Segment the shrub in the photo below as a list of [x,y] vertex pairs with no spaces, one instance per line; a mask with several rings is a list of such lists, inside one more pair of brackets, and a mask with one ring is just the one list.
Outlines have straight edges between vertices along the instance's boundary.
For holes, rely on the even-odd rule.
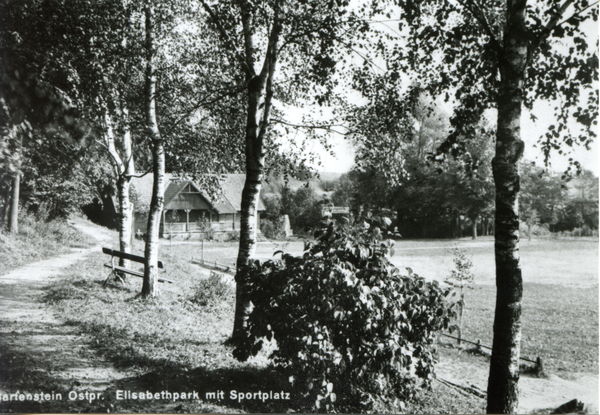
[[227,282],[223,281],[222,276],[215,272],[211,271],[209,278],[200,280],[197,285],[194,293],[190,300],[192,302],[202,307],[206,307],[208,306],[213,307],[221,305],[221,304],[230,302],[233,298],[233,288]]
[[519,227],[519,231],[522,235],[526,235],[529,237],[533,236],[540,237],[545,237],[550,235],[549,224],[536,224],[529,227],[525,222],[520,222]]
[[332,222],[326,228],[315,233],[316,243],[307,242],[302,258],[283,253],[281,261],[254,262],[245,269],[250,286],[247,294],[254,305],[248,320],[246,338],[237,345],[233,355],[242,361],[257,354],[263,345],[263,338],[276,340],[278,348],[271,356],[277,365],[290,371],[296,387],[301,388],[310,403],[320,410],[356,409],[375,410],[394,403],[403,408],[403,402],[412,398],[418,387],[429,387],[435,360],[434,338],[437,331],[447,326],[452,313],[445,300],[448,291],[442,290],[437,282],[430,283],[415,275],[402,275],[386,258],[387,246],[376,242],[372,230],[341,228]]
[[260,223],[260,227],[261,231],[266,238],[278,240],[285,239],[286,236],[285,231],[283,220],[282,218],[273,220],[265,219],[261,219]]

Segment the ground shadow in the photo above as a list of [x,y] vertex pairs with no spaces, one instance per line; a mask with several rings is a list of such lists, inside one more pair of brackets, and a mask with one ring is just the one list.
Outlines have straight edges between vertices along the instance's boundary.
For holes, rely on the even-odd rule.
[[[81,366],[82,350],[71,348],[69,338],[74,335],[64,325],[48,324],[31,324],[11,332],[4,331],[0,339],[0,413],[14,412],[21,413],[27,412],[38,413],[81,412],[106,412],[107,403],[82,401],[69,399],[69,391],[83,391],[81,383],[74,377],[66,375],[69,369]],[[57,356],[56,349],[58,343],[63,345],[63,353]]]
[[[64,324],[39,327],[20,327],[19,332],[0,338],[0,402],[4,391],[12,392],[14,399],[0,403],[0,412],[64,413],[69,412],[136,412],[159,413],[188,412],[245,412],[284,413],[290,410],[308,409],[309,401],[290,384],[288,376],[273,367],[258,367],[251,364],[239,364],[235,367],[221,367],[214,365],[192,368],[164,358],[153,358],[137,352],[135,347],[110,350],[116,343],[106,339],[123,340],[128,334],[114,329],[102,340],[99,333],[107,333],[108,326],[68,322]],[[106,360],[129,376],[112,380],[102,386],[103,400],[90,401],[69,398],[71,392],[86,392],[91,385],[82,385],[79,378],[64,376],[64,370],[81,364],[79,351],[56,350],[56,345],[47,348],[37,347],[24,351],[20,347],[32,333],[49,337],[63,335],[83,335],[91,338],[86,347],[87,359]],[[149,392],[153,393],[153,400],[132,399],[130,393]],[[40,401],[35,399],[35,394],[53,395],[55,399]],[[206,342],[206,346],[232,349],[226,345]],[[136,342],[152,342],[152,338],[136,338]],[[19,401],[19,394],[25,394],[25,401]],[[175,398],[175,392],[180,398],[184,392],[187,399]],[[154,398],[155,393],[159,393],[159,400]],[[206,350],[208,359],[211,351]]]

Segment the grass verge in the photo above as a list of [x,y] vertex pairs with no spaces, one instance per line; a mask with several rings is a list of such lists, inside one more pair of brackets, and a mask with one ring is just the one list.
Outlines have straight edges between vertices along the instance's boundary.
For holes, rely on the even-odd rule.
[[65,252],[72,248],[86,248],[92,246],[95,242],[91,237],[80,232],[64,221],[56,220],[48,222],[38,221],[34,216],[26,215],[20,218],[19,232],[13,235],[0,232],[0,276],[20,266],[53,257]]
[[[597,373],[599,369],[598,358],[599,354],[598,343],[599,330],[598,321],[598,288],[589,289],[546,284],[531,284],[524,284],[522,312],[523,321],[521,351],[521,356],[535,361],[538,356],[542,358],[546,369],[553,373],[568,372],[586,372]],[[467,291],[465,314],[463,320],[463,338],[472,341],[480,339],[483,345],[491,346],[493,335],[492,331],[496,290],[494,286],[484,285]],[[445,342],[456,342],[446,338]]]

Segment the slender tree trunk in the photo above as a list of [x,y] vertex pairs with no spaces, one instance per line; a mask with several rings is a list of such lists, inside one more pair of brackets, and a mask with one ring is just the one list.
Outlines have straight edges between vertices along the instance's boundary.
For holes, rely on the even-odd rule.
[[122,138],[124,160],[123,161],[123,172],[119,180],[118,185],[120,208],[119,238],[120,244],[120,249],[122,252],[131,253],[133,237],[133,205],[130,200],[130,190],[132,175],[135,174],[135,168],[133,154],[133,145],[129,125],[129,112],[126,104],[122,111],[125,124],[125,131]]
[[11,182],[11,187],[10,208],[8,225],[7,229],[9,233],[14,234],[18,234],[18,222],[19,206],[20,184],[20,180],[21,174],[20,169],[13,174]]
[[[135,173],[135,168],[133,152],[133,144],[131,135],[128,98],[128,91],[124,91],[121,101],[121,114],[123,119],[124,131],[122,138],[123,155],[121,181],[119,185],[120,216],[119,231],[120,250],[127,253],[131,253],[133,246],[134,224],[134,207],[130,200],[130,188],[132,177]],[[123,4],[127,11],[127,22],[126,29],[123,36],[123,43],[126,48],[129,44],[131,21],[131,14],[129,10],[130,3],[126,0]],[[127,85],[130,81],[130,66],[131,62],[128,59],[127,66]],[[121,259],[124,262],[122,266],[126,266],[125,261]]]
[[[11,125],[8,135],[10,144],[14,145],[12,159],[14,160],[12,165],[13,173],[11,179],[10,206],[7,227],[7,231],[12,234],[17,234],[19,226],[18,220],[19,212],[20,187],[21,177],[21,161],[23,150],[23,138],[17,127],[15,125]],[[2,107],[7,116],[9,115],[8,109],[3,98],[2,100]]]
[[474,220],[473,218],[472,229],[472,239],[475,240],[476,240],[478,235],[477,234],[477,229],[478,225],[476,217]]
[[500,80],[499,84],[496,153],[492,162],[496,193],[495,218],[495,250],[497,295],[493,331],[493,340],[488,387],[487,413],[518,413],[518,396],[519,362],[522,323],[521,308],[523,289],[519,255],[519,236],[518,195],[520,183],[517,163],[522,155],[524,145],[520,138],[520,122],[527,53],[527,41],[525,21],[526,0],[507,0],[507,22],[504,37],[504,53],[499,55]]
[[240,240],[237,261],[236,284],[236,303],[234,323],[232,338],[233,341],[244,335],[248,317],[251,311],[251,305],[247,298],[247,283],[243,269],[248,263],[251,258],[255,255],[257,238],[257,209],[262,179],[262,168],[260,169],[247,169],[246,180],[242,194],[240,225]]
[[281,25],[278,7],[279,3],[275,3],[275,12],[274,21],[269,38],[265,59],[260,73],[256,73],[254,67],[255,62],[260,60],[255,56],[257,50],[254,40],[253,16],[248,3],[242,1],[241,10],[246,50],[248,85],[248,112],[246,130],[246,180],[242,194],[240,224],[240,241],[236,267],[236,305],[234,319],[234,326],[231,340],[233,344],[246,335],[245,331],[247,324],[248,317],[251,311],[251,304],[247,298],[248,282],[243,270],[255,253],[257,238],[257,209],[263,174],[265,156],[264,139],[269,125],[273,94],[273,88],[272,84],[277,62]]
[[236,305],[234,317],[234,325],[232,337],[233,342],[244,336],[248,317],[251,311],[251,305],[247,297],[247,282],[243,270],[255,253],[257,240],[257,231],[256,210],[258,203],[262,180],[265,154],[263,143],[259,131],[260,114],[259,109],[260,102],[264,100],[264,87],[265,81],[258,78],[249,85],[249,95],[248,114],[246,130],[246,178],[242,194],[240,224],[240,240],[236,266]]
[[[119,202],[119,241],[120,251],[128,253],[131,253],[132,228],[133,216],[133,211],[130,200],[130,191],[131,177],[124,174],[123,173],[117,182]],[[118,265],[127,267],[127,261],[121,258]]]
[[157,285],[158,273],[159,237],[160,221],[164,203],[164,181],[165,159],[164,151],[162,143],[155,143],[153,146],[153,161],[154,177],[152,197],[148,216],[147,229],[145,248],[145,261],[144,276],[142,290],[142,295],[146,297],[154,297],[158,295]]
[[460,219],[458,214],[455,214],[453,217],[453,237],[455,238],[459,238],[460,236]]
[[147,226],[147,236],[145,248],[145,262],[142,292],[143,297],[157,297],[159,235],[160,221],[164,203],[165,154],[163,144],[156,117],[156,78],[154,58],[155,54],[154,33],[154,15],[152,0],[147,0],[145,7],[146,41],[146,126],[152,143],[153,165],[153,188]]
[[[119,202],[118,209],[118,218],[119,240],[120,250],[127,253],[131,252],[132,244],[133,212],[130,200],[130,188],[132,176],[135,172],[131,135],[129,131],[128,122],[127,110],[123,109],[123,119],[126,125],[126,130],[121,139],[121,151],[117,150],[115,134],[112,125],[112,120],[107,111],[105,114],[105,130],[104,140],[107,148],[110,155],[117,179],[117,193]],[[121,258],[119,261],[119,266],[127,266],[128,261]],[[125,279],[125,274],[120,276]]]
[[3,199],[2,204],[3,202],[1,213],[0,211],[2,226],[7,229],[8,225],[10,205],[10,199],[11,187],[10,182],[7,187],[8,188],[6,193],[4,194],[0,194],[1,195]]

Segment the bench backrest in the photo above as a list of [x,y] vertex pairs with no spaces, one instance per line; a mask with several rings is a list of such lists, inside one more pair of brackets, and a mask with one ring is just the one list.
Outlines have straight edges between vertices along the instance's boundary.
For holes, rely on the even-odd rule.
[[[114,257],[122,258],[126,260],[129,260],[140,263],[145,263],[145,258],[142,256],[135,255],[107,248],[105,248],[103,246],[102,250],[104,254],[110,255]],[[164,268],[162,261],[158,261],[158,267],[162,269]]]

